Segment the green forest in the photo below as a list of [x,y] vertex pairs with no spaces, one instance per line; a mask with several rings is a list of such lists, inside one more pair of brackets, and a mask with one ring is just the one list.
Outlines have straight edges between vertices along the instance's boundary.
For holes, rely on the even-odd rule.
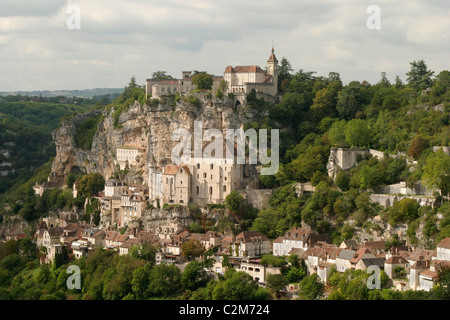
[[88,100],[88,102],[81,98],[77,99],[70,104],[65,104],[59,103],[60,98],[47,98],[51,101],[40,101],[37,97],[33,102],[29,96],[27,101],[21,101],[26,99],[19,96],[6,96],[1,99],[0,104],[0,152],[0,171],[9,171],[7,175],[3,176],[0,181],[0,195],[11,189],[17,188],[31,178],[34,174],[35,170],[51,159],[55,154],[55,147],[52,139],[51,132],[58,127],[60,122],[63,117],[77,113],[84,112],[92,108],[93,104]]

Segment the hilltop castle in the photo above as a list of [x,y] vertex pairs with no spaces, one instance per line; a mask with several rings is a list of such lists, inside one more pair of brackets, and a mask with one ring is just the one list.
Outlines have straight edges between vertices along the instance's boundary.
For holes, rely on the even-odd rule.
[[[267,70],[265,71],[257,65],[243,66],[227,66],[223,76],[213,76],[213,84],[212,91],[217,92],[222,81],[226,81],[226,91],[223,93],[232,93],[236,96],[244,96],[251,92],[253,88],[258,93],[275,97],[278,91],[278,62],[273,49],[267,61]],[[192,82],[192,71],[183,71],[181,79],[166,80],[156,79],[146,79],[146,95],[151,94],[153,98],[159,98],[165,95],[174,94],[187,95],[191,90],[195,90],[196,86]]]

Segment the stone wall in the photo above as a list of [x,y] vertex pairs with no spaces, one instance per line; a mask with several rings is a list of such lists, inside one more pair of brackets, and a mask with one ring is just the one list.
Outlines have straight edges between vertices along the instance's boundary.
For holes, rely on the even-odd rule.
[[399,201],[405,198],[409,198],[417,200],[420,206],[430,206],[434,207],[436,201],[435,197],[418,196],[406,195],[383,194],[370,194],[370,201],[373,202],[377,203],[381,205],[386,208],[389,207],[393,206],[394,202],[395,201]]
[[272,194],[273,193],[273,189],[247,189],[245,190],[236,190],[237,192],[243,196],[247,203],[260,210],[261,210],[268,207],[269,205],[268,200]]

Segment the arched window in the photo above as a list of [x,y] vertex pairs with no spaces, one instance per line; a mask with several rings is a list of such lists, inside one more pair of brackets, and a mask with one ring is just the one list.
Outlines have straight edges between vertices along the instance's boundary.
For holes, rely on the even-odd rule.
[[210,164],[210,169],[213,170],[213,164]]
[[199,194],[199,186],[196,186],[196,193]]
[[223,192],[226,192],[226,185],[223,185]]
[[206,178],[207,176],[206,172],[205,174],[204,172],[203,177]]
[[213,188],[211,187],[209,188],[210,192],[210,195],[214,194],[213,193]]

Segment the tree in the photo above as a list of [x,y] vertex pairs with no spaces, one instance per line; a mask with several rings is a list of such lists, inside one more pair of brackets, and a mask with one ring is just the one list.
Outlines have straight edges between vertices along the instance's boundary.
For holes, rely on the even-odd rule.
[[318,122],[325,117],[332,117],[335,115],[338,93],[342,85],[340,81],[336,80],[331,82],[327,87],[317,91],[316,95],[314,99],[314,103],[311,107],[310,112],[311,119]]
[[197,89],[204,90],[210,90],[212,89],[213,81],[212,75],[209,74],[205,72],[200,72],[192,77],[192,83],[197,86]]
[[135,258],[147,261],[151,264],[154,264],[157,250],[154,246],[149,243],[145,242],[139,245],[136,245],[130,248],[129,254]]
[[346,122],[345,120],[341,120],[333,123],[330,128],[328,137],[330,141],[331,144],[336,147],[344,147],[348,146],[348,145],[345,138],[346,138],[345,134]]
[[389,223],[392,225],[396,225],[397,223],[401,223],[415,220],[418,216],[418,211],[420,207],[416,199],[405,198],[399,201],[395,201],[390,211],[389,218],[390,216]]
[[98,193],[104,189],[105,181],[103,177],[100,173],[92,173],[83,176],[79,179],[78,184],[78,191],[80,195],[87,197],[91,197],[98,194]]
[[300,298],[306,299],[309,300],[314,300],[322,297],[324,292],[324,286],[322,282],[320,280],[317,274],[316,273],[311,275],[307,276],[300,282],[299,287],[299,291],[298,293]]
[[199,240],[195,239],[192,239],[188,241],[183,243],[181,247],[181,251],[184,257],[185,257],[190,260],[190,259],[194,259],[202,255],[205,251],[205,249],[203,245]]
[[13,254],[19,254],[19,245],[17,241],[12,239],[11,239],[4,243],[3,248],[3,255],[6,256]]
[[287,58],[283,57],[282,56],[278,70],[278,87],[282,89],[282,85],[283,81],[287,80],[289,81],[292,77],[292,76],[291,72],[295,70],[292,68],[290,63]]
[[162,80],[171,80],[174,78],[171,76],[166,74],[166,71],[155,71],[157,72],[153,72],[152,77],[153,79]]
[[149,288],[149,292],[154,295],[160,297],[166,298],[173,294],[179,290],[180,275],[180,271],[178,267],[172,264],[172,265],[161,264],[154,267],[153,268],[150,274],[149,281],[150,279]]
[[[259,287],[249,274],[242,272],[237,272],[235,271],[230,274],[226,274],[226,280],[218,283],[215,287],[212,293],[213,300],[261,300],[266,298],[268,293],[265,289]],[[235,270],[233,269],[227,269],[230,270]]]
[[415,136],[411,143],[407,153],[407,155],[415,159],[416,161],[420,157],[422,153],[428,146],[428,145],[427,141],[422,138],[421,135],[416,135],[418,136]]
[[133,273],[131,283],[133,292],[138,300],[148,299],[150,295],[149,294],[148,289],[150,282],[150,276],[151,268],[149,263],[145,265],[145,266],[137,268]]
[[193,261],[188,264],[184,270],[183,274],[181,276],[180,282],[184,289],[191,290],[195,290],[200,287],[205,285],[208,281],[208,276],[203,267],[202,263],[197,261]]
[[344,171],[341,171],[337,174],[335,184],[343,191],[348,191],[350,187],[350,181],[351,175]]
[[373,132],[368,127],[366,121],[359,119],[353,119],[347,123],[345,130],[345,139],[351,146],[356,147],[367,147],[371,144],[373,136]]
[[286,287],[289,283],[289,282],[283,274],[268,274],[266,277],[266,285],[268,289],[274,293],[276,297],[279,297],[280,291]]
[[428,70],[426,63],[422,60],[414,61],[409,63],[411,67],[409,73],[406,73],[407,77],[408,85],[415,89],[423,90],[429,87],[431,87],[432,83],[432,79],[431,78],[434,73],[433,71]]
[[360,96],[361,84],[357,81],[352,81],[348,86],[338,93],[338,99],[336,108],[340,116],[340,117],[344,118],[348,120],[352,119],[355,115],[361,108],[361,94]]
[[243,196],[241,195],[237,192],[233,190],[234,191],[231,191],[229,195],[227,195],[225,199],[225,203],[230,210],[234,213],[238,213],[241,206],[244,200]]
[[422,179],[426,180],[426,184],[431,187],[435,187],[440,189],[443,195],[448,195],[450,191],[450,156],[444,153],[444,152],[441,148],[434,153],[430,154],[427,158],[426,163],[423,168],[423,172]]

